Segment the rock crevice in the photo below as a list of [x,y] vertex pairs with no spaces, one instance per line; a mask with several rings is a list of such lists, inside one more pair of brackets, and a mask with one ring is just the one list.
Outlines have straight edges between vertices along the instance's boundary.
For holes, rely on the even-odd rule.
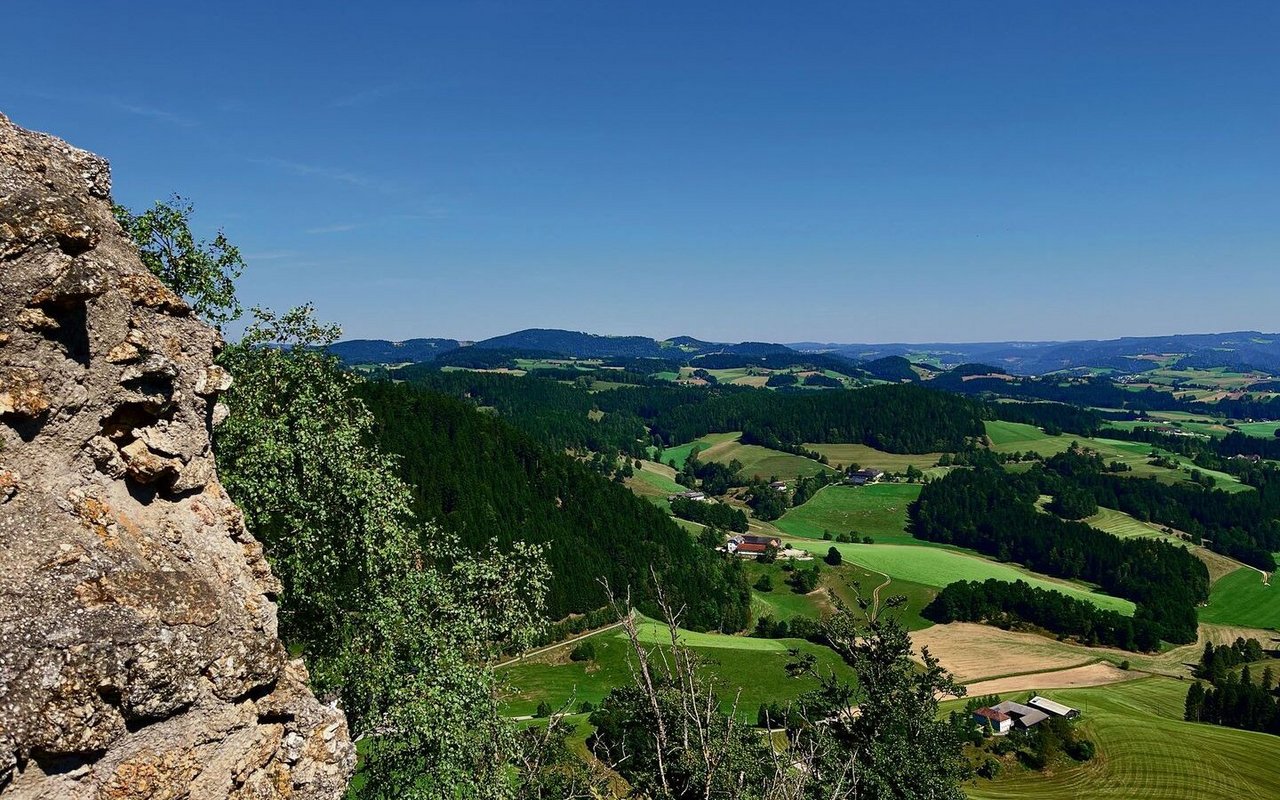
[[149,273],[111,215],[109,167],[104,160],[49,136],[21,130],[0,114],[0,519],[0,796],[7,798],[336,798],[342,796],[355,761],[343,714],[312,696],[301,661],[289,661],[277,635],[274,597],[280,587],[215,474],[210,425],[223,414],[216,397],[229,386],[229,376],[212,362],[222,339],[192,315],[188,306]]

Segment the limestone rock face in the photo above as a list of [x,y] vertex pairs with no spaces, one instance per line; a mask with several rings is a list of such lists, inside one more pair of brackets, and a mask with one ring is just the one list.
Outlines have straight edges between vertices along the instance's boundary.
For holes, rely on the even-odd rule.
[[279,589],[257,543],[218,481],[211,448],[211,426],[223,411],[215,401],[230,379],[212,360],[222,342],[216,332],[192,316],[187,305],[147,272],[111,214],[108,163],[55,138],[22,130],[0,114],[0,798],[339,798],[356,760],[343,715],[310,694],[302,662],[290,662],[277,636],[274,595]]

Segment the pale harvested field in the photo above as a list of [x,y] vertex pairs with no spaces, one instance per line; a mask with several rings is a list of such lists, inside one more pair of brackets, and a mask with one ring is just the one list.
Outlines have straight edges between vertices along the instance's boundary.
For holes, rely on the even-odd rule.
[[830,464],[850,465],[857,464],[865,468],[876,468],[891,472],[904,472],[909,465],[923,470],[935,467],[942,453],[912,454],[892,454],[861,444],[828,444],[806,443],[804,449],[816,451],[827,457]]
[[[911,633],[915,648],[928,647],[932,655],[962,683],[971,684],[1003,679],[1008,676],[1028,677],[1030,689],[1049,685],[1036,682],[1044,675],[1073,671],[1093,662],[1105,662],[1101,665],[1112,669],[1123,661],[1130,661],[1132,673],[1151,673],[1174,677],[1190,677],[1192,667],[1199,659],[1206,641],[1222,644],[1233,642],[1237,638],[1257,638],[1266,646],[1274,645],[1275,632],[1235,626],[1200,624],[1198,641],[1159,653],[1135,653],[1114,648],[1090,647],[1056,640],[1036,633],[1008,631],[975,623],[950,623]],[[1126,679],[1115,674],[1135,676],[1118,669],[1111,672],[1095,669],[1088,680],[1100,680],[1108,674],[1115,680]],[[1055,683],[1055,687],[1095,685]]]
[[967,684],[968,696],[976,696],[1038,690],[1088,687],[1109,684],[1146,677],[1145,674],[1122,670],[1106,661],[1067,669],[999,678]]
[[1100,649],[1087,648],[1060,642],[1036,634],[1008,631],[975,623],[952,623],[944,625],[937,625],[912,634],[912,639],[917,649],[927,647],[932,655],[962,683],[1018,673],[1041,672],[1071,668],[1101,657]]

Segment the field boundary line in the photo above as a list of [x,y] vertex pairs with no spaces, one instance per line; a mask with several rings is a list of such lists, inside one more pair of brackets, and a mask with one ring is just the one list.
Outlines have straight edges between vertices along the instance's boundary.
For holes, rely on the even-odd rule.
[[[571,644],[592,636],[609,631],[622,626],[623,619],[602,627],[584,632],[564,640],[539,647],[513,656],[493,664],[492,668],[500,667],[548,652],[559,647]],[[633,619],[636,613],[633,608],[629,614]]]

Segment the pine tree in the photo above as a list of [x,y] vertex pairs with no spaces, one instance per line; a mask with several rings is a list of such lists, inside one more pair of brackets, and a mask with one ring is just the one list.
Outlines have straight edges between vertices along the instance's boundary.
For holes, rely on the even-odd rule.
[[1184,719],[1188,721],[1200,721],[1205,699],[1205,691],[1203,686],[1198,680],[1189,688],[1186,700],[1185,707]]

